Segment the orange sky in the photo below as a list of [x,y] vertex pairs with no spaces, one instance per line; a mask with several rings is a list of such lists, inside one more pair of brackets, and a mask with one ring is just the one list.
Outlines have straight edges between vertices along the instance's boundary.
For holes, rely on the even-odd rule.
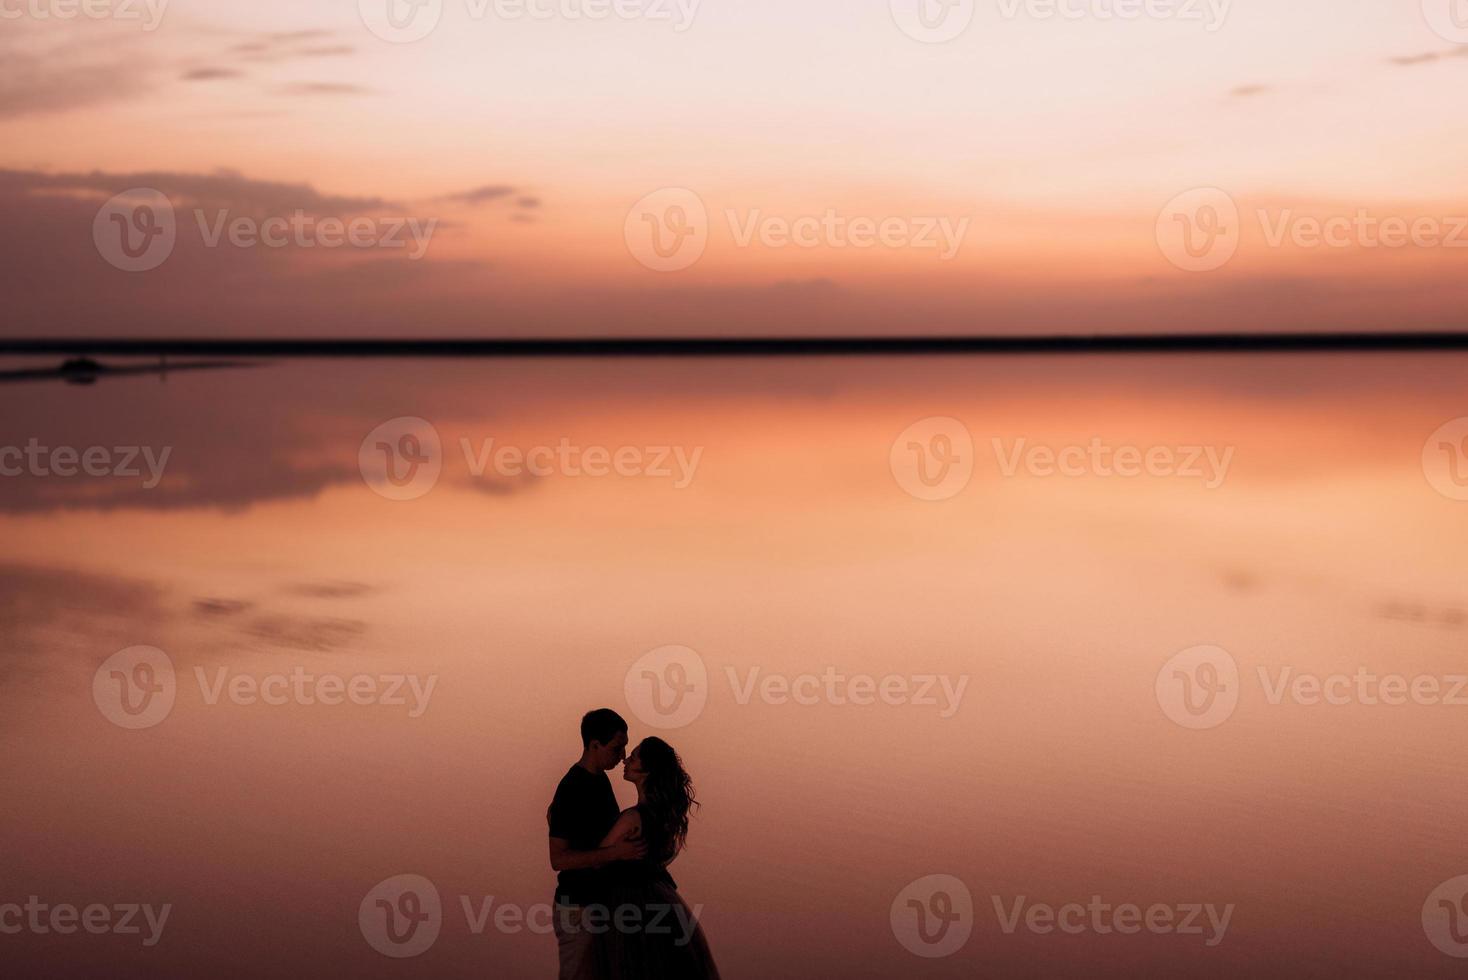
[[[1455,122],[1468,49],[1439,34],[1416,4],[1179,4],[1177,17],[1107,20],[1110,0],[1068,0],[1069,20],[1017,0],[981,8],[954,40],[932,45],[907,36],[886,3],[668,0],[669,19],[577,16],[579,0],[536,20],[485,0],[430,0],[436,27],[414,43],[388,43],[368,28],[372,5],[226,4],[213,0],[128,0],[127,15],[98,21],[35,16],[60,0],[7,0],[0,93],[0,209],[14,230],[2,283],[17,301],[8,332],[275,332],[283,316],[309,320],[326,332],[730,332],[1381,327],[1452,327],[1463,304],[1468,205],[1459,191],[1468,142]],[[423,261],[403,269],[401,251],[216,248],[190,259],[209,215],[286,216],[298,208],[317,216],[435,220]],[[179,246],[161,270],[123,274],[99,259],[87,225],[107,197],[137,186],[156,188],[178,208]],[[1179,193],[1220,187],[1239,207],[1238,253],[1215,270],[1183,271],[1158,244],[1158,216]],[[628,239],[629,208],[659,188],[687,188],[704,207],[702,256],[672,272],[645,268]],[[1439,241],[1376,249],[1354,232],[1341,248],[1270,244],[1264,230],[1303,215],[1344,218],[1363,212],[1372,220],[1435,221]],[[781,240],[778,226],[830,216],[841,222],[897,223],[897,240],[864,247],[821,233],[806,248]],[[98,301],[59,298],[38,279],[62,266]],[[947,246],[917,247],[928,222],[950,230]],[[299,298],[264,301],[298,289],[326,312],[303,313]]]

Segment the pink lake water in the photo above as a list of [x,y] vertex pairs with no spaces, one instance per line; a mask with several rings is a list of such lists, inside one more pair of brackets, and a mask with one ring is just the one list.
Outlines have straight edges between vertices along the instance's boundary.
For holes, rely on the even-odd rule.
[[[1452,976],[1464,968],[1430,933],[1468,924],[1438,900],[1440,887],[1466,874],[1468,690],[1448,696],[1468,667],[1468,501],[1450,422],[1468,415],[1463,357],[1288,357],[742,361],[294,363],[148,379],[0,387],[0,446],[168,448],[162,477],[22,475],[0,479],[0,622],[4,628],[0,730],[0,902],[171,906],[156,945],[131,934],[0,933],[0,954],[17,974],[144,976],[553,976],[555,942],[540,929],[475,924],[465,907],[531,911],[551,898],[544,813],[557,779],[579,754],[578,717],[603,704],[679,748],[705,803],[673,872],[728,977]],[[378,882],[407,873],[430,880],[442,904],[437,940],[411,959],[380,955],[359,925],[359,907]],[[246,703],[209,685],[293,674],[435,679],[424,704]],[[171,711],[150,727],[122,728],[94,698],[93,679],[109,656],[142,644],[165,652],[177,678]],[[1225,931],[1061,929],[1005,924],[1013,910],[1089,903],[1230,909]],[[422,418],[440,440],[431,490],[393,501],[362,476],[363,443],[381,424]],[[1172,657],[1201,646],[1228,652],[1232,712],[1174,717]],[[632,448],[623,474],[474,472],[489,448]],[[645,655],[670,646],[694,653],[695,713],[661,729],[639,691]],[[940,941],[915,940],[906,898],[940,875],[957,917]],[[1354,685],[1359,674],[1440,684],[1440,697],[1377,704]],[[1101,473],[1090,448],[1171,454],[1177,472]],[[801,678],[830,674],[908,693],[863,700]],[[1288,686],[1298,676],[1353,679],[1334,704]],[[1046,448],[1080,469],[1047,467]]]

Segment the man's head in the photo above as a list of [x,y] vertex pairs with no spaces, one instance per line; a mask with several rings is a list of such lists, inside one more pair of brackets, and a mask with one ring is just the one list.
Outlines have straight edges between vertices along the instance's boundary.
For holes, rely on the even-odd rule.
[[628,743],[628,726],[624,719],[612,709],[602,708],[587,713],[581,720],[581,733],[585,760],[599,771],[610,771],[623,761]]

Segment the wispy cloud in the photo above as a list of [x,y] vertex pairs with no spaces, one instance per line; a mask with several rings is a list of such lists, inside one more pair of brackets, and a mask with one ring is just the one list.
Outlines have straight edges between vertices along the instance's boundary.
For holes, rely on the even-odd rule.
[[1463,58],[1468,58],[1468,47],[1457,48],[1438,51],[1422,52],[1409,55],[1397,56],[1387,59],[1390,64],[1400,67],[1414,67],[1450,59]]
[[492,201],[505,199],[517,193],[516,188],[505,185],[485,185],[468,190],[445,195],[440,199],[464,204],[477,205]]
[[244,73],[234,69],[218,68],[199,68],[186,71],[179,77],[184,81],[202,81],[232,79],[242,77]]
[[356,84],[319,82],[291,83],[279,89],[280,94],[295,97],[362,95],[373,94],[373,90]]

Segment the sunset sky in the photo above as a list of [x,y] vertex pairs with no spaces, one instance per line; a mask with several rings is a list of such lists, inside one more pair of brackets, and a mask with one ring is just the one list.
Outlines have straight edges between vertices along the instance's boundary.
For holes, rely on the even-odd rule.
[[[1078,18],[1042,17],[1043,5],[979,4],[968,27],[947,43],[923,43],[905,33],[887,2],[831,0],[668,3],[669,19],[568,16],[511,17],[515,7],[443,0],[437,27],[417,42],[389,43],[367,27],[371,4],[174,0],[154,14],[138,0],[123,20],[8,18],[0,43],[0,210],[12,231],[0,246],[0,282],[12,304],[4,331],[21,334],[852,332],[1453,327],[1464,304],[1468,204],[1460,190],[1468,148],[1454,103],[1468,75],[1468,48],[1438,33],[1417,3],[1186,3],[1171,18],[1102,19],[1110,3],[1071,4]],[[206,247],[194,211],[262,219],[299,210],[319,217],[436,220],[421,261],[400,250]],[[130,273],[109,266],[92,242],[91,221],[110,195],[140,186],[161,191],[178,210],[178,245],[160,269]],[[737,234],[747,221],[827,215],[844,219],[942,221],[963,233],[955,249],[784,245]],[[1158,245],[1158,216],[1177,195],[1197,188],[1220,188],[1238,204],[1242,225],[1237,256],[1206,273],[1180,270]],[[663,187],[691,190],[708,210],[707,251],[690,267],[660,272],[639,264],[624,234],[633,204]],[[1371,218],[1436,221],[1444,243],[1386,248],[1272,245],[1267,229],[1286,218],[1350,216],[1364,210]],[[58,291],[45,277],[60,268],[78,288]]]

